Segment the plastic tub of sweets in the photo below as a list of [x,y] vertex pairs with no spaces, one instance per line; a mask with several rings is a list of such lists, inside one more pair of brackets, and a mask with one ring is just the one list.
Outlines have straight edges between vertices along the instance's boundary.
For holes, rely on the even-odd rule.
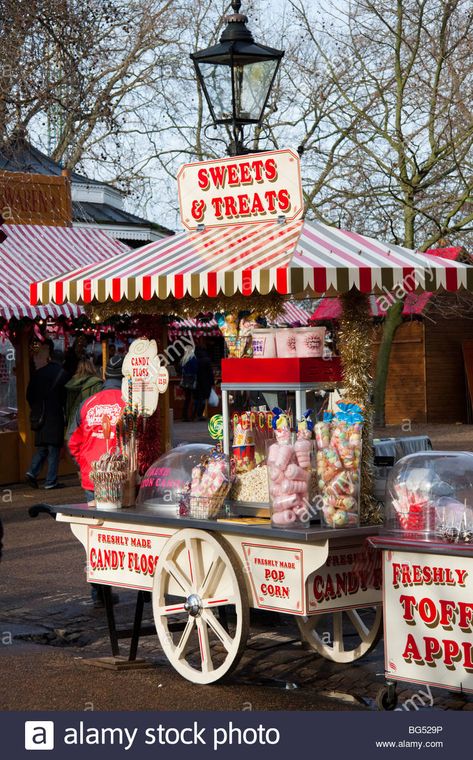
[[324,327],[303,327],[301,328],[296,328],[294,331],[296,343],[296,353],[298,358],[319,358],[323,357],[324,343],[326,328]]
[[276,358],[276,347],[274,330],[269,328],[267,329],[259,329],[254,331],[252,339],[253,353],[253,358]]
[[296,343],[296,330],[292,328],[281,328],[276,330],[275,334],[276,338],[277,356],[280,358],[294,358],[297,356]]

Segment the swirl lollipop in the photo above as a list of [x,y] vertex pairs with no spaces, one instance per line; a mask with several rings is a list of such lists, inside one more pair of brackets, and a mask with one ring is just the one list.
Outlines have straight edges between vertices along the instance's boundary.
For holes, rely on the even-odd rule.
[[209,433],[211,438],[220,442],[223,441],[223,435],[224,431],[223,426],[223,416],[220,414],[214,414],[209,421],[208,426]]

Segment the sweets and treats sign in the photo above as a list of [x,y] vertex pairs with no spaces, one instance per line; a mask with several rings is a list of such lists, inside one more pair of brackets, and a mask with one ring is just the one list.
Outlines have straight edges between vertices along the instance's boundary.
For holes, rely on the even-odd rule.
[[458,689],[473,693],[473,558],[464,557],[384,551],[384,572],[386,673],[395,680],[402,680]]
[[207,228],[237,224],[276,221],[284,216],[287,222],[302,218],[303,202],[299,156],[291,148],[230,158],[186,164],[180,168],[177,177],[181,220],[186,230],[193,230],[200,226]]

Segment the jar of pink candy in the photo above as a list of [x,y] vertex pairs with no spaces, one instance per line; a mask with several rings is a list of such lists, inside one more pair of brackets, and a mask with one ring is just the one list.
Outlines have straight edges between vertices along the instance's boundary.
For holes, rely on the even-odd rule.
[[192,469],[192,479],[188,487],[188,497],[179,508],[180,514],[184,516],[189,516],[199,519],[215,519],[223,508],[226,497],[230,489],[233,477],[227,456],[216,448],[208,457],[203,458],[202,462]]
[[296,438],[291,431],[289,416],[276,407],[273,411],[273,426],[275,439],[267,442],[267,461],[272,523],[275,527],[284,528],[291,528],[300,525],[307,525],[310,519],[309,487],[311,458],[311,441],[307,437],[307,427],[301,437]]

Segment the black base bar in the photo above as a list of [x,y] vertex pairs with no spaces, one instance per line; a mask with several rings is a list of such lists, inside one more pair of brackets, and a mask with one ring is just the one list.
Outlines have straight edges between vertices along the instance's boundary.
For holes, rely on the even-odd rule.
[[[107,585],[101,585],[104,599],[112,656],[119,658],[120,654],[119,639],[130,639],[130,647],[128,657],[128,662],[132,662],[136,661],[138,649],[139,641],[142,636],[147,636],[156,635],[156,629],[154,625],[142,625],[143,612],[145,602],[150,600],[150,592],[140,590],[137,593],[137,597],[133,624],[133,628],[125,628],[117,629],[113,601],[113,590],[111,586]],[[175,622],[169,624],[169,630],[175,632],[184,630],[185,626],[184,622]]]

